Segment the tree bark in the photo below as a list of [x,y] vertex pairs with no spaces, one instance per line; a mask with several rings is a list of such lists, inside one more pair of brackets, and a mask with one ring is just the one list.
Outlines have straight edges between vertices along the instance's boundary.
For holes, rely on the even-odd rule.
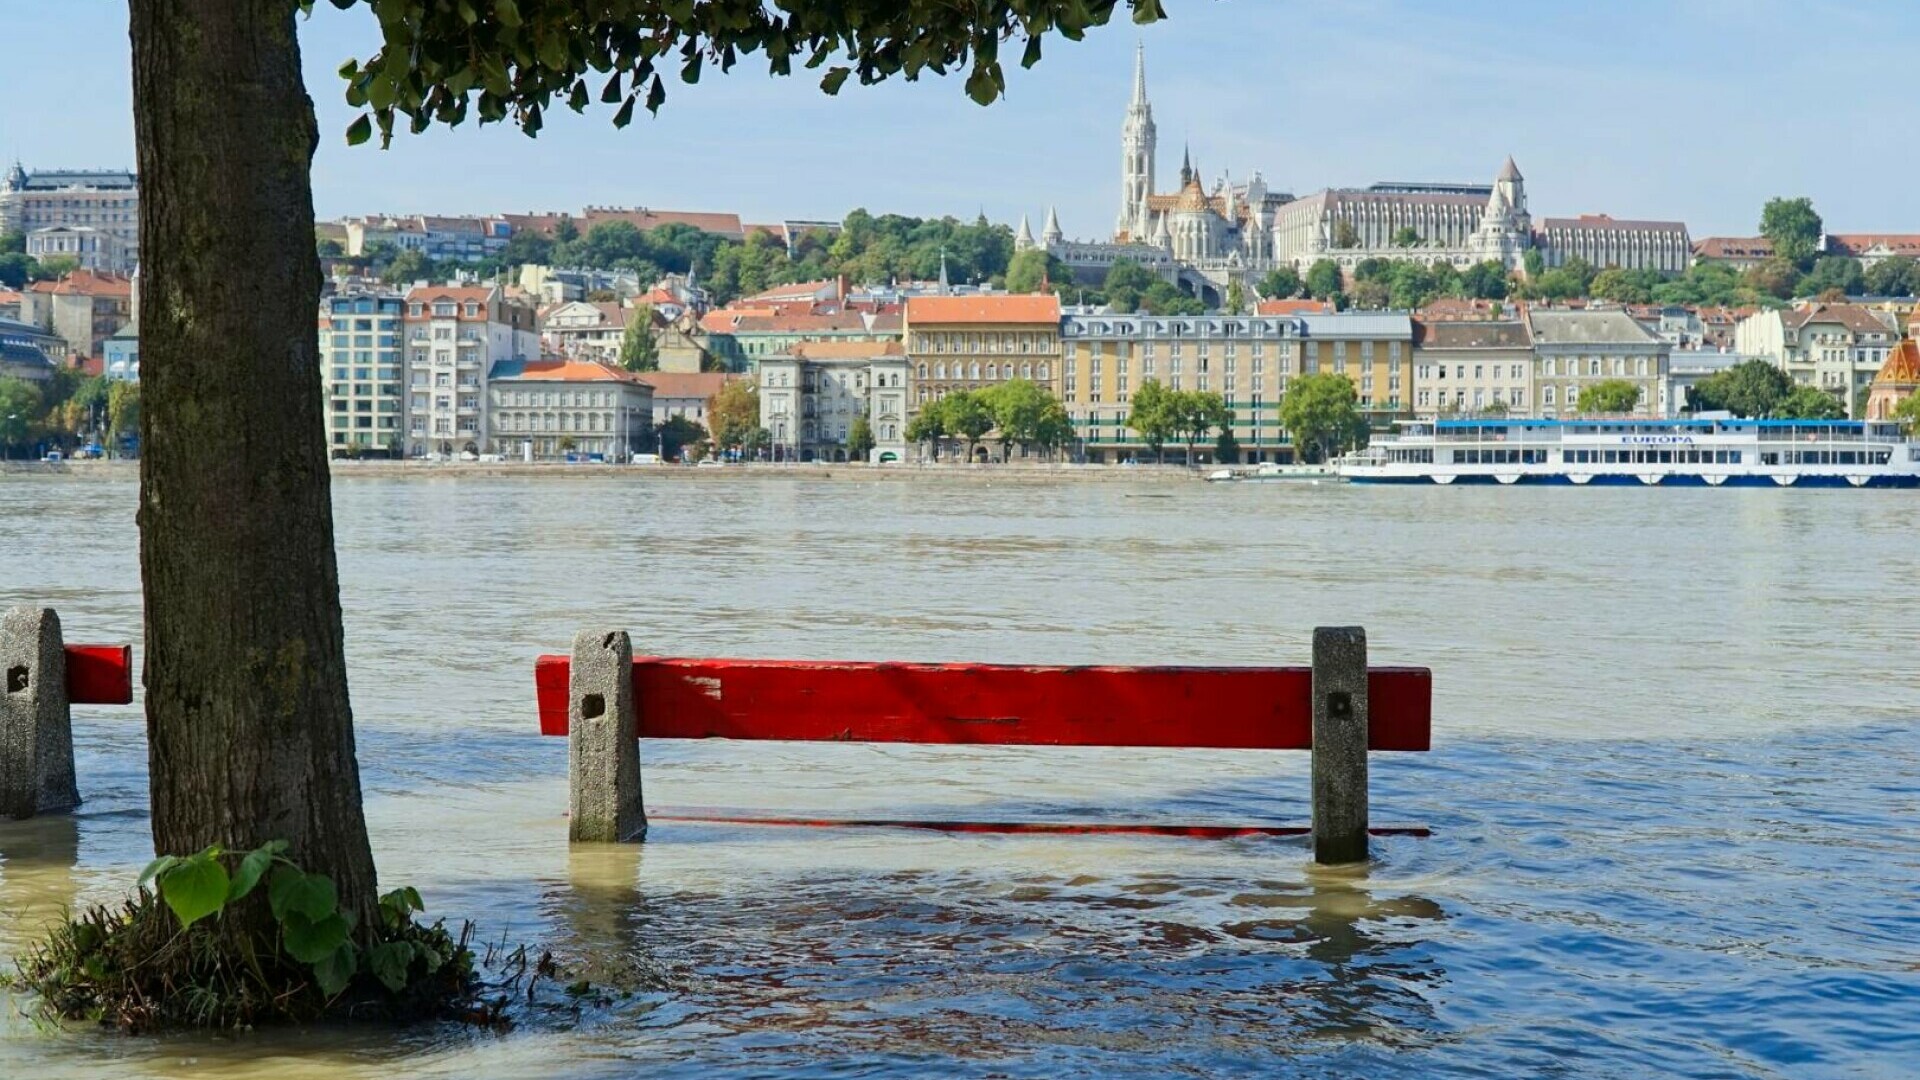
[[345,667],[316,328],[321,279],[315,251],[310,166],[318,131],[301,72],[294,0],[132,0],[130,7],[139,188],[143,381],[140,535],[146,626],[145,686],[155,852],[185,854],[215,843],[239,849],[282,838],[303,868],[332,877],[347,910],[371,914],[376,878],[364,822]]

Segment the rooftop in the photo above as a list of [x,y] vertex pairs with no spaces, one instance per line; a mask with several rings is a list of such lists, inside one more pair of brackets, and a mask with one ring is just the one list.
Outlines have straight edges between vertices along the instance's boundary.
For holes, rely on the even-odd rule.
[[733,376],[717,372],[647,372],[643,377],[654,389],[656,398],[690,398],[705,399],[714,396]]
[[489,376],[490,380],[514,380],[568,382],[622,382],[649,386],[653,378],[651,373],[644,376],[604,363],[572,359],[543,359],[538,361],[500,360],[492,366]]
[[1414,318],[1414,346],[1427,350],[1464,349],[1528,349],[1531,345],[1527,324],[1518,320],[1469,320],[1431,321]]
[[1548,345],[1621,344],[1657,344],[1661,340],[1622,310],[1577,311],[1532,309],[1528,314],[1530,332],[1535,343]]
[[958,296],[914,296],[907,299],[906,320],[908,324],[1057,324],[1060,317],[1060,306],[1057,296],[1050,294],[998,294]]

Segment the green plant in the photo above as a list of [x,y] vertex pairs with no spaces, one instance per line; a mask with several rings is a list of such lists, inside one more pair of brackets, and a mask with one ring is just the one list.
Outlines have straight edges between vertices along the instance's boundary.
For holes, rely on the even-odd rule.
[[[266,896],[281,950],[310,969],[320,991],[330,998],[344,991],[362,965],[391,992],[400,993],[409,983],[409,972],[416,960],[430,977],[453,956],[436,942],[400,935],[424,907],[418,892],[409,886],[393,890],[379,897],[377,909],[387,939],[364,945],[355,940],[353,914],[340,907],[334,882],[325,875],[306,872],[286,857],[287,842],[275,840],[246,853],[229,853],[216,844],[190,856],[163,855],[147,865],[137,882],[142,888],[151,883],[184,932],[202,919],[219,917],[266,881]],[[227,861],[237,854],[237,863],[230,872]]]

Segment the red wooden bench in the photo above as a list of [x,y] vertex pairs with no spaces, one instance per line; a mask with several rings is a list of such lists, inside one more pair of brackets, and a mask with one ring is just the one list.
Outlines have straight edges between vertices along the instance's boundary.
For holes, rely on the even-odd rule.
[[0,818],[24,818],[72,810],[79,802],[72,747],[71,708],[73,704],[129,704],[132,700],[131,646],[64,644],[57,614],[52,609],[22,607],[0,612]]
[[[584,632],[576,637],[574,655],[538,657],[535,676],[541,733],[570,738],[571,834],[575,840],[631,840],[645,837],[636,738],[701,738],[990,745],[1314,750],[1314,844],[1320,861],[1345,862],[1366,856],[1368,751],[1425,751],[1431,747],[1431,671],[1421,667],[1366,667],[1364,632],[1355,627],[1316,630],[1314,667],[1140,667],[832,662],[633,657],[625,632]],[[1196,836],[1301,834],[1301,827],[837,820],[710,814],[695,819],[780,824],[894,825],[960,831],[1127,832]]]

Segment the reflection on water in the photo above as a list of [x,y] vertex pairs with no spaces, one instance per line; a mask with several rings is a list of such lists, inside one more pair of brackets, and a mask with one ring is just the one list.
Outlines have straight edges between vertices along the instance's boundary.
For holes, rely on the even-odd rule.
[[[335,488],[349,648],[370,827],[385,880],[419,885],[436,915],[476,918],[483,938],[549,949],[590,980],[634,992],[537,1014],[507,1038],[440,1028],[256,1034],[240,1041],[43,1036],[0,1001],[0,1076],[614,1076],[711,1072],[1040,1076],[1104,1074],[1900,1076],[1920,1057],[1920,722],[1920,608],[1910,499],[1898,493],[1485,490],[828,482],[731,478],[692,482],[350,481]],[[1313,870],[1300,840],[975,836],[659,822],[645,848],[565,844],[565,741],[534,736],[530,658],[565,647],[578,624],[627,624],[639,649],[712,655],[1133,662],[1301,662],[1315,623],[1365,623],[1378,660],[1436,668],[1436,752],[1375,759],[1375,821],[1431,826],[1432,839],[1385,838],[1367,875]],[[657,804],[840,815],[1304,823],[1306,754],[648,743],[647,796]],[[12,954],[59,907],[117,896],[147,856],[142,726],[130,710],[86,709],[75,728],[85,805],[74,818],[0,826],[0,954]],[[0,603],[52,601],[76,640],[140,640],[131,485],[9,479],[0,484]]]

